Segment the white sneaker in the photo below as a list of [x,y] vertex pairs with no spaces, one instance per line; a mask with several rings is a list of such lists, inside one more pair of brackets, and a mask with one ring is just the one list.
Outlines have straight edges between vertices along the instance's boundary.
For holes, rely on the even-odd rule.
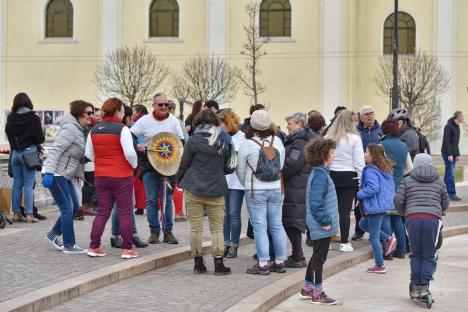
[[340,244],[340,251],[343,252],[352,252],[354,249],[350,243],[346,243],[348,244]]

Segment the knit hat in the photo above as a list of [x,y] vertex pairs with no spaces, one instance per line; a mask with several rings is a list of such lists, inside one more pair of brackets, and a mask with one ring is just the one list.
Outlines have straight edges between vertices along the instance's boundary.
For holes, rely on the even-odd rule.
[[272,123],[271,118],[267,111],[263,110],[257,110],[251,115],[250,124],[251,127],[256,130],[262,131],[266,130],[270,127]]
[[432,156],[428,154],[422,153],[418,154],[417,154],[414,159],[414,167],[416,167],[426,165],[432,165]]

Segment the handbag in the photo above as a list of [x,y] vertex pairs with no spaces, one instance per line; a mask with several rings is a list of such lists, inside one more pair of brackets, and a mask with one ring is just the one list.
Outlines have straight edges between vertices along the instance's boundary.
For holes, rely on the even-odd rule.
[[24,163],[29,170],[37,169],[38,168],[42,166],[42,161],[39,156],[38,152],[32,153],[27,153],[25,154],[20,145],[19,142],[18,138],[16,136],[16,139],[18,146],[21,151],[21,156]]

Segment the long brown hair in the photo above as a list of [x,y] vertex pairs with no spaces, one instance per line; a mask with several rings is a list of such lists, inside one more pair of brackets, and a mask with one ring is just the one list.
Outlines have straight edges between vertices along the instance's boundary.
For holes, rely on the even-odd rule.
[[367,148],[369,153],[372,158],[372,163],[376,166],[381,170],[387,173],[393,174],[393,165],[391,161],[386,157],[385,153],[384,148],[382,145],[376,144],[369,144]]

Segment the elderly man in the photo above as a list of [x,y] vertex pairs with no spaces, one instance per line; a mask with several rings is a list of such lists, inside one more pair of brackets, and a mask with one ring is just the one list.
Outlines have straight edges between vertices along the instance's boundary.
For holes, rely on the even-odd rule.
[[[169,104],[166,95],[162,93],[157,93],[153,99],[153,112],[140,118],[130,129],[134,136],[143,136],[144,145],[138,145],[138,150],[144,152],[154,136],[161,132],[173,132],[182,140],[184,140],[184,133],[179,119],[173,115],[169,113]],[[163,176],[153,169],[146,156],[142,161],[140,174],[143,181],[147,199],[146,201],[147,213],[147,217],[151,233],[147,243],[155,244],[159,242],[161,227],[158,216],[159,212],[158,201],[160,195],[163,187]],[[173,222],[172,201],[172,194],[168,194],[165,209],[166,220],[163,231],[164,235],[163,242],[170,244],[176,244],[179,242],[172,233]]]
[[[375,118],[375,109],[371,106],[363,106],[360,111],[360,121],[357,127],[360,134],[361,138],[363,144],[364,152],[366,151],[368,145],[372,143],[378,144],[382,136],[381,128],[379,124]],[[353,241],[359,240],[363,237],[364,233],[358,226],[361,216],[360,209],[356,207],[354,210],[354,213],[356,221],[355,229],[355,233],[352,238]]]

